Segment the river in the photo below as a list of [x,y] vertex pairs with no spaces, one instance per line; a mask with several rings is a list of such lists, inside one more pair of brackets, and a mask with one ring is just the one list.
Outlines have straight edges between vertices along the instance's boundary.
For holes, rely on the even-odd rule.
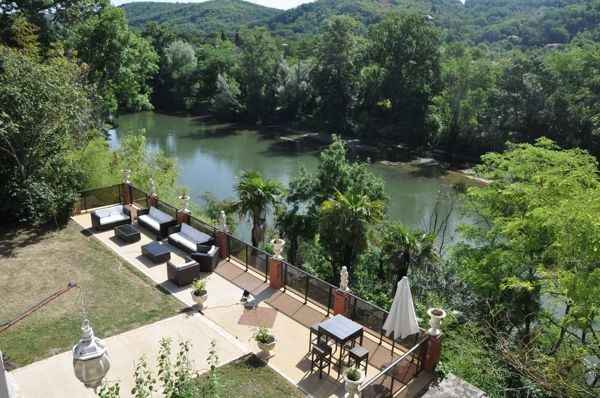
[[[281,150],[277,136],[265,135],[253,130],[234,128],[228,125],[208,123],[197,117],[172,116],[150,112],[143,112],[120,116],[117,121],[119,127],[111,131],[110,140],[112,148],[118,147],[122,136],[145,129],[147,144],[151,150],[159,150],[176,159],[179,169],[179,183],[188,187],[193,201],[202,206],[204,192],[210,192],[218,199],[233,198],[236,178],[245,170],[257,170],[267,177],[277,179],[286,185],[302,167],[310,171],[315,170],[318,164],[318,150]],[[413,167],[404,167],[374,163],[369,166],[374,173],[385,180],[387,193],[389,197],[388,216],[413,228],[425,229],[429,224],[439,193],[450,193],[452,183],[456,181],[457,176],[437,170],[433,172]],[[450,215],[446,241],[451,242],[457,239],[456,227],[467,219],[457,209]],[[451,205],[449,200],[443,198],[438,205],[439,214],[445,214]],[[243,222],[238,229],[238,234],[244,238],[249,239],[249,226]]]

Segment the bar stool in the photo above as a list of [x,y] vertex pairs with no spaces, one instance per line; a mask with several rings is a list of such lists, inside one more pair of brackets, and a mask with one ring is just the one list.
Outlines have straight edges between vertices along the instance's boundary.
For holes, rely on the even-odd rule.
[[312,325],[309,329],[310,334],[309,339],[309,348],[308,352],[311,353],[313,344],[317,344],[319,339],[319,328],[318,324],[314,324],[316,325]]
[[311,373],[316,367],[319,371],[319,379],[322,379],[322,373],[325,368],[327,368],[327,374],[330,375],[331,361],[331,347],[324,343],[320,342],[312,346],[311,357]]
[[349,352],[349,359],[348,361],[350,366],[350,361],[354,360],[354,367],[360,368],[361,363],[364,361],[364,367],[365,375],[367,374],[369,351],[365,347],[358,345],[354,346]]

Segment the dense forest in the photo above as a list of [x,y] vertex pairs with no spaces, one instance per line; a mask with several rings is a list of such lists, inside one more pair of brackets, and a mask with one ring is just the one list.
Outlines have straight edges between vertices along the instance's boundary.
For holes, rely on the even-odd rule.
[[[212,115],[216,119],[247,124],[286,126],[330,134],[332,144],[322,151],[316,172],[302,172],[285,187],[248,170],[235,183],[238,196],[230,203],[212,201],[206,209],[193,210],[210,221],[221,209],[253,220],[252,244],[268,249],[265,237],[276,232],[288,240],[286,258],[337,285],[341,266],[348,266],[354,293],[388,308],[397,279],[410,275],[420,315],[432,304],[453,310],[448,321],[439,376],[451,371],[486,390],[492,397],[597,397],[599,392],[600,240],[600,183],[597,157],[600,153],[600,86],[599,1],[497,0],[466,2],[336,1],[322,0],[287,11],[271,10],[233,0],[188,6],[182,4],[134,5],[124,7],[135,21],[131,27],[123,9],[110,6],[107,0],[51,0],[42,2],[0,2],[0,164],[0,217],[4,220],[38,225],[65,222],[80,189],[117,183],[122,169],[134,169],[133,183],[147,190],[152,177],[163,200],[171,201],[178,195],[176,161],[146,148],[144,134],[129,136],[115,152],[109,149],[104,132],[118,114],[145,110]],[[477,173],[491,182],[483,187],[455,187],[474,223],[461,229],[462,243],[446,249],[439,245],[447,215],[438,214],[427,230],[416,231],[384,218],[388,202],[383,181],[348,155],[347,139],[358,139],[374,148],[402,148],[416,155],[434,150],[453,164],[466,157],[479,159]],[[266,226],[266,210],[275,212],[275,225]]]

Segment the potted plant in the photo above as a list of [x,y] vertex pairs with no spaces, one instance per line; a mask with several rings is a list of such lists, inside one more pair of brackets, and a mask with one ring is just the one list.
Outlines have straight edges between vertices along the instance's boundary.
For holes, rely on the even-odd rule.
[[363,372],[355,367],[347,368],[344,373],[345,387],[348,397],[353,397],[358,395],[358,390],[360,386],[363,382],[365,376]]
[[192,282],[192,288],[191,295],[193,299],[201,308],[206,301],[208,297],[205,280],[201,279],[197,279]]
[[258,346],[265,355],[269,355],[274,348],[276,344],[277,340],[275,336],[271,332],[268,328],[263,327],[259,327],[255,334],[254,333],[254,338]]
[[439,336],[441,333],[441,325],[442,319],[446,318],[446,313],[443,309],[439,308],[431,308],[426,312],[430,317],[430,329],[428,329],[428,334],[435,336]]

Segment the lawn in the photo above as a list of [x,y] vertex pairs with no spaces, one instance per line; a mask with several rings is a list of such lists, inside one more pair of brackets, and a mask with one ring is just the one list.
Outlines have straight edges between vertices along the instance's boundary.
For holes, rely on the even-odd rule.
[[108,337],[176,314],[183,309],[183,304],[156,287],[153,283],[94,239],[85,235],[77,224],[71,222],[63,228],[47,230],[3,228],[0,233],[0,325],[16,316],[56,291],[67,286],[69,281],[75,281],[80,288],[73,289],[4,332],[0,334],[0,348],[8,358],[10,364],[19,367],[70,349],[79,339],[83,307],[97,335],[101,337]]
[[226,397],[255,398],[255,397],[268,398],[278,398],[282,397],[291,398],[301,398],[305,396],[292,384],[265,364],[254,355],[250,355],[219,368],[218,375],[221,387],[219,396]]

